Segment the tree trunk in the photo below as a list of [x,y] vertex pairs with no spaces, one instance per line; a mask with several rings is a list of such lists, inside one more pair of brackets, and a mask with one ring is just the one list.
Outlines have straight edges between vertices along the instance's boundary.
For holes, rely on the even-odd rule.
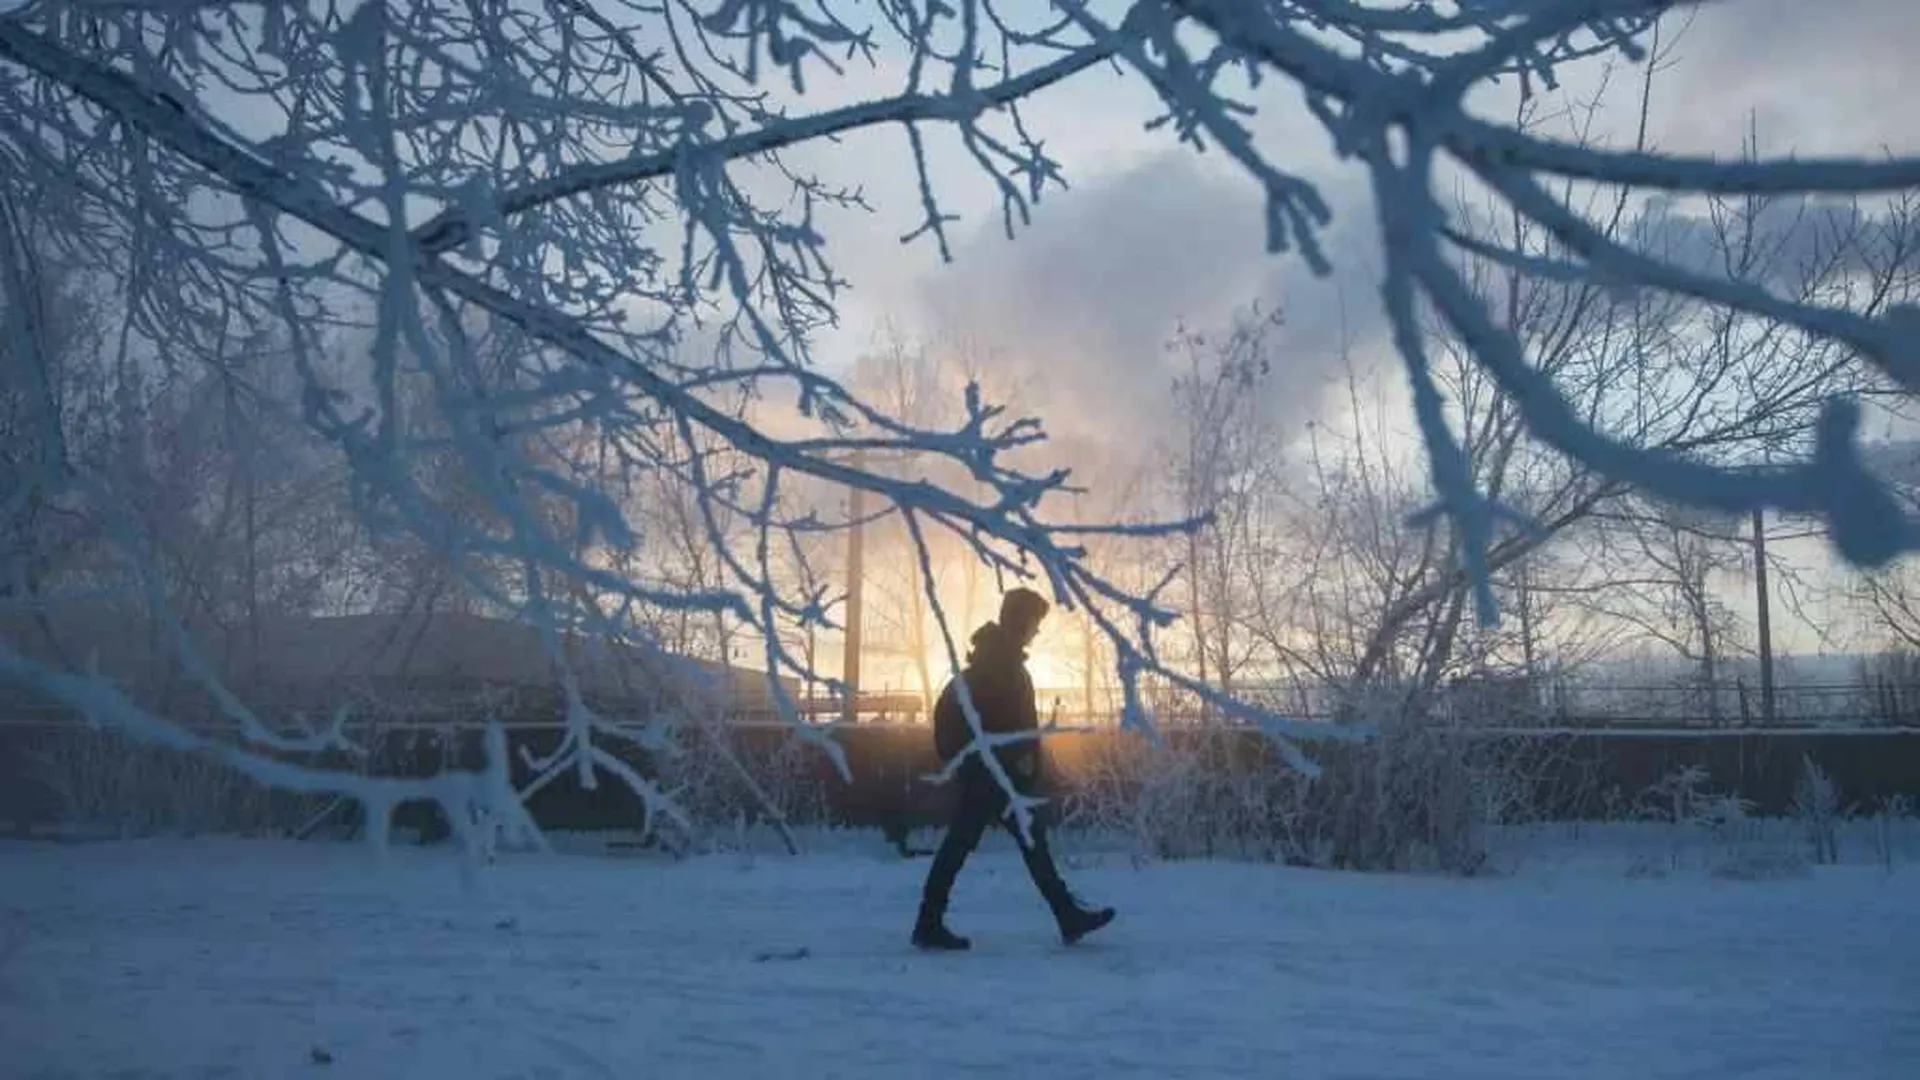
[[1202,613],[1202,593],[1200,581],[1200,549],[1198,535],[1196,531],[1188,535],[1188,570],[1190,617],[1192,621],[1192,632],[1195,649],[1196,677],[1200,683],[1207,684],[1208,676],[1205,624]]

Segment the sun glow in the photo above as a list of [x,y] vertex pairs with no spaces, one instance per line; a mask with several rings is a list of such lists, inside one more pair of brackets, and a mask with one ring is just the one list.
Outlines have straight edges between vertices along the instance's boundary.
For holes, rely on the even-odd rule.
[[1061,691],[1075,688],[1079,685],[1082,674],[1077,664],[1070,663],[1060,656],[1043,649],[1029,650],[1027,668],[1037,691],[1044,695],[1048,691]]
[[[1043,649],[1030,649],[1026,665],[1037,692],[1044,698],[1048,692],[1074,691],[1082,684],[1083,672],[1079,663]],[[928,669],[931,673],[937,689],[946,682],[951,669],[944,653],[938,653],[928,658]]]

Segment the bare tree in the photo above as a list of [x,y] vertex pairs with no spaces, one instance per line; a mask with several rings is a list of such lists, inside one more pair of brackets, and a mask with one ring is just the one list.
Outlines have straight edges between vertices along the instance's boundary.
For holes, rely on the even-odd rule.
[[1663,644],[1693,667],[1704,715],[1711,719],[1720,717],[1719,689],[1729,660],[1745,647],[1743,623],[1725,601],[1725,580],[1746,566],[1747,548],[1736,532],[1737,523],[1672,508],[1628,503],[1606,514],[1596,553],[1613,567],[1609,587],[1590,598],[1594,608],[1635,628],[1644,637]]
[[1183,361],[1172,384],[1172,407],[1176,424],[1164,461],[1179,515],[1206,522],[1184,536],[1179,572],[1185,582],[1187,617],[1195,676],[1236,694],[1236,677],[1257,659],[1258,640],[1245,633],[1244,583],[1263,569],[1257,546],[1270,523],[1260,519],[1282,467],[1281,447],[1264,394],[1273,363],[1271,332],[1280,325],[1279,316],[1255,309],[1215,338],[1183,328],[1168,345]]
[[[865,615],[872,635],[866,639],[867,653],[905,663],[923,703],[924,715],[931,718],[935,696],[945,675],[935,676],[935,634],[929,597],[941,580],[950,580],[958,564],[971,560],[946,544],[932,543],[920,552],[904,520],[887,515],[867,530]],[[889,327],[876,349],[860,358],[849,380],[878,407],[910,424],[931,425],[952,421],[950,406],[956,399],[942,369],[941,355],[921,343],[911,342],[898,327]],[[869,467],[892,476],[924,464],[897,458],[864,462]],[[964,474],[939,476],[942,483],[965,484]]]
[[[1485,211],[1463,206],[1454,233],[1465,247],[1468,289],[1518,339],[1531,367],[1587,425],[1624,447],[1684,457],[1740,473],[1805,452],[1832,401],[1887,392],[1886,382],[1825,336],[1747,310],[1588,276],[1542,275],[1541,265],[1578,257],[1563,235],[1499,200]],[[1781,292],[1806,305],[1826,305],[1871,319],[1914,299],[1920,240],[1910,193],[1891,200],[1816,201],[1757,193],[1706,196],[1691,213],[1683,203],[1654,201],[1635,206],[1630,188],[1589,185],[1584,196],[1601,240],[1659,253],[1711,280]],[[1435,381],[1459,410],[1461,462],[1487,497],[1508,507],[1508,521],[1487,551],[1486,568],[1498,573],[1634,493],[1629,479],[1527,440],[1534,420],[1481,361],[1476,343],[1437,313],[1434,320]],[[1385,613],[1355,668],[1356,678],[1370,678],[1411,621],[1437,617],[1440,642],[1456,640],[1472,579],[1457,548],[1435,563],[1435,572]],[[1644,150],[1655,75],[1663,64],[1656,34],[1653,56],[1643,67],[1636,149]],[[1589,146],[1602,91],[1574,109],[1574,146]],[[1514,128],[1533,131],[1544,98],[1522,97]],[[1759,161],[1758,135],[1748,138],[1746,160]],[[1550,588],[1587,592],[1577,583],[1546,583]],[[1568,181],[1563,197],[1571,201],[1581,189]]]
[[51,574],[74,572],[93,547],[93,530],[72,515],[57,485],[49,481],[69,458],[98,462],[109,440],[113,383],[99,361],[106,355],[107,322],[81,274],[47,252],[27,220],[9,205],[0,213],[0,363],[0,489],[7,493],[0,509],[0,597],[33,596]]
[[1873,573],[1848,575],[1848,597],[1865,610],[1870,624],[1869,637],[1878,646],[1890,645],[1905,650],[1920,651],[1920,573],[1909,559]]

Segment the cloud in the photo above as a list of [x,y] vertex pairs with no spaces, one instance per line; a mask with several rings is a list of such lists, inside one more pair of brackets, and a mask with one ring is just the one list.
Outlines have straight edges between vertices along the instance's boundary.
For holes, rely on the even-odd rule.
[[1635,248],[1704,276],[1719,278],[1734,275],[1790,297],[1819,284],[1836,285],[1847,276],[1887,273],[1890,266],[1913,267],[1913,229],[1900,219],[1870,205],[1855,207],[1839,199],[1784,196],[1754,202],[1750,211],[1731,201],[1719,219],[1692,203],[1657,197],[1623,226],[1623,240]]
[[[997,216],[976,203],[963,208],[976,231],[958,243],[952,265],[905,257],[894,242],[907,196],[882,201],[894,209],[885,243],[849,251],[861,291],[843,339],[863,338],[872,332],[860,313],[885,312],[920,333],[999,347],[1009,371],[1041,382],[1032,404],[1057,432],[1092,436],[1111,430],[1133,445],[1162,420],[1172,369],[1164,344],[1177,324],[1215,328],[1252,300],[1283,309],[1287,318],[1269,398],[1283,423],[1302,419],[1319,405],[1322,388],[1338,370],[1344,341],[1364,367],[1391,362],[1377,299],[1378,237],[1366,184],[1333,161],[1324,134],[1299,106],[1297,91],[1278,82],[1262,93],[1255,138],[1286,167],[1305,172],[1334,206],[1337,219],[1325,242],[1337,270],[1330,280],[1313,277],[1295,254],[1266,255],[1258,191],[1231,160],[1180,148],[1153,153],[1105,138],[1152,111],[1134,80],[1117,79],[1085,94],[1066,92],[1030,124],[1073,145],[1063,156],[1076,187],[1046,196],[1032,225],[1009,242]],[[1920,51],[1920,4],[1910,0],[1744,0],[1739,4],[1705,5],[1678,45],[1676,65],[1656,79],[1653,119],[1655,144],[1677,150],[1737,153],[1750,111],[1756,113],[1765,151],[1866,152],[1916,130],[1900,114],[1920,87],[1920,68],[1904,61]],[[1637,116],[1633,79],[1616,74],[1603,121],[1607,142],[1629,139]],[[1702,258],[1706,231],[1699,222],[1676,220],[1667,239]],[[1792,238],[1797,258],[1818,234],[1807,228]]]
[[1332,280],[1315,279],[1295,253],[1266,254],[1260,200],[1252,183],[1188,151],[1171,151],[1047,199],[1030,227],[1009,242],[999,224],[983,228],[956,251],[955,263],[922,279],[917,303],[931,332],[995,345],[1013,366],[1040,379],[1039,402],[1051,426],[1126,432],[1129,442],[1164,414],[1168,385],[1175,371],[1164,345],[1182,323],[1200,330],[1221,327],[1253,301],[1283,310],[1287,319],[1271,391],[1274,404],[1301,419],[1337,351],[1341,335],[1339,289],[1350,293],[1348,308],[1358,319],[1373,318],[1365,251],[1353,240],[1370,235],[1364,224],[1368,211],[1335,188],[1327,193],[1343,210],[1328,240],[1341,272]]
[[1920,93],[1920,66],[1911,61],[1920,50],[1920,3],[1907,0],[1746,0],[1699,7],[1696,19],[1677,44],[1677,66],[1655,86],[1655,129],[1662,145],[1693,150],[1736,151],[1750,119],[1760,132],[1762,149],[1774,153],[1871,153],[1883,143],[1908,152],[1920,147],[1920,133],[1911,122],[1911,103]]

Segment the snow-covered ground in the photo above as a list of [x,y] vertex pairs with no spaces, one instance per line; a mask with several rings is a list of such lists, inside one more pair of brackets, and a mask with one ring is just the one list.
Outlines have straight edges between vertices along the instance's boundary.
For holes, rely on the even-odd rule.
[[466,888],[451,851],[394,848],[381,864],[362,846],[216,840],[0,845],[0,1075],[7,1077],[705,1077],[1006,1077],[1699,1078],[1920,1077],[1920,864],[1861,861],[1763,881],[1717,878],[1663,843],[1553,834],[1516,848],[1512,874],[1479,880],[1341,874],[1238,864],[1145,864],[1111,853],[1075,856],[1069,877],[1083,894],[1121,907],[1119,923],[1082,947],[1060,948],[1014,857],[1002,846],[983,851],[960,884],[953,923],[977,939],[972,955],[916,955],[904,944],[924,861],[904,862],[861,840],[797,858],[732,854],[675,862],[651,856],[505,856]]

